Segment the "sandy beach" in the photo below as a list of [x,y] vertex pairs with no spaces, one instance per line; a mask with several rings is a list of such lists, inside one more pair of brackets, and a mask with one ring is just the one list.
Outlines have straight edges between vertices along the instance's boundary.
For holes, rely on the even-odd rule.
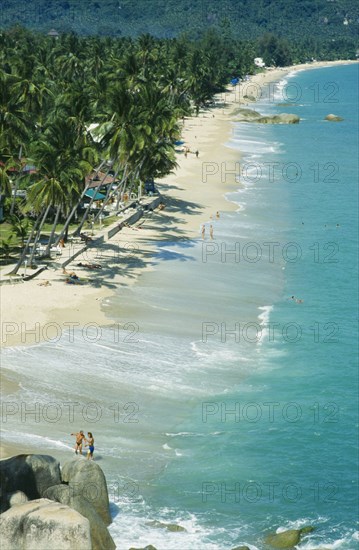
[[[178,148],[176,172],[155,183],[164,200],[165,208],[148,213],[131,227],[125,227],[108,243],[102,247],[89,247],[84,254],[65,267],[67,272],[73,271],[87,283],[81,286],[65,284],[66,274],[60,269],[51,268],[32,280],[16,284],[8,284],[0,286],[1,300],[1,346],[33,345],[43,340],[55,339],[61,331],[76,327],[102,326],[112,324],[112,320],[107,317],[103,302],[114,293],[129,285],[135,284],[136,280],[146,270],[155,269],[154,258],[157,241],[172,240],[201,239],[201,227],[205,224],[205,238],[209,239],[211,220],[216,218],[216,213],[226,212],[236,210],[238,206],[226,200],[224,194],[238,187],[238,152],[225,145],[231,140],[233,111],[240,105],[248,105],[247,95],[255,95],[252,90],[259,90],[271,82],[277,81],[289,72],[350,63],[347,61],[312,63],[265,71],[217,96],[214,106],[210,109],[200,111],[199,116],[186,119],[183,124],[182,137],[184,144]],[[17,391],[17,384],[2,370],[1,375],[1,393],[8,396]],[[78,266],[78,262],[101,264],[102,270],[90,270]],[[0,450],[0,457],[12,455],[17,450],[7,445]],[[5,276],[12,268],[8,265],[1,268],[1,276]],[[185,154],[184,147],[189,147],[189,152]]]

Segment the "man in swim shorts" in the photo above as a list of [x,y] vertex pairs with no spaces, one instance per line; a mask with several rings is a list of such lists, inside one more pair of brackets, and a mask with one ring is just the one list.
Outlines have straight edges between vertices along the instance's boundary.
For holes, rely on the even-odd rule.
[[71,435],[76,437],[75,450],[75,454],[78,454],[78,450],[82,455],[82,447],[83,441],[85,438],[84,433],[81,429],[81,431],[76,433],[71,433]]

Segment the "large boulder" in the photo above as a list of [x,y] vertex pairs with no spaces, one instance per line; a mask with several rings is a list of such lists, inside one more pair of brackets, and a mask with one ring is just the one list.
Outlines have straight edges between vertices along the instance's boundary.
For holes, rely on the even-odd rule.
[[145,546],[147,547],[137,548],[132,547],[128,550],[157,550],[154,546],[150,544],[150,545]]
[[109,509],[109,501],[106,480],[102,468],[92,461],[72,459],[64,464],[62,470],[62,481],[69,485],[71,498],[78,496],[90,502],[96,511],[102,519],[107,527],[112,521]]
[[66,505],[80,513],[83,516],[89,520],[92,545],[93,550],[114,550],[116,547],[114,542],[104,522],[91,503],[81,496],[75,496],[72,494],[72,490],[67,484],[63,484],[48,488],[45,493],[45,497]]
[[312,527],[305,527],[301,529],[296,529],[284,531],[280,533],[272,534],[268,535],[265,540],[267,544],[268,544],[275,548],[282,549],[287,549],[295,547],[300,541],[303,534],[313,531],[315,529]]
[[6,510],[9,506],[7,493],[14,493],[18,491],[22,491],[30,501],[42,497],[47,488],[54,485],[61,483],[60,464],[56,459],[47,455],[23,454],[6,459],[0,460],[0,478],[2,486],[1,495],[1,510]]
[[7,550],[47,550],[52,549],[71,550],[92,550],[89,521],[76,511],[64,505],[45,499],[37,499],[14,507],[3,513],[0,517],[1,547]]
[[249,109],[240,108],[234,112],[236,122],[250,122],[255,121],[260,118],[261,118],[262,115],[256,111]]
[[328,114],[325,118],[325,120],[330,121],[334,121],[336,122],[345,120],[343,118],[337,115],[333,114]]
[[249,550],[251,549],[247,546],[239,546],[232,549],[233,550]]

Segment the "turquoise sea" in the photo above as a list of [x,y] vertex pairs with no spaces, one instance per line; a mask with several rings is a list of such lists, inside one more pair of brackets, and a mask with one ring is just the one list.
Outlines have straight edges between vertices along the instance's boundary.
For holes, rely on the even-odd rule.
[[[37,451],[55,455],[62,461],[71,456],[71,432],[80,428],[95,433],[96,457],[107,476],[114,521],[110,529],[119,550],[152,544],[159,550],[226,550],[245,543],[251,550],[264,548],[263,537],[269,532],[312,525],[316,528],[299,547],[353,550],[358,547],[358,266],[358,64],[290,73],[278,84],[267,86],[255,108],[263,113],[291,112],[301,116],[299,125],[262,125],[233,123],[231,138],[226,145],[243,152],[237,190],[229,192],[226,198],[239,206],[237,212],[222,212],[213,222],[215,241],[160,242],[154,259],[155,269],[142,275],[136,285],[107,300],[104,306],[115,322],[113,328],[64,335],[61,340],[26,348],[6,349],[2,356],[2,368],[13,381],[21,378],[21,391],[8,399],[14,407],[3,423],[3,441],[36,443]],[[182,525],[187,532],[171,532],[148,524],[152,521]],[[329,112],[342,116],[343,122],[328,122],[323,119]]]

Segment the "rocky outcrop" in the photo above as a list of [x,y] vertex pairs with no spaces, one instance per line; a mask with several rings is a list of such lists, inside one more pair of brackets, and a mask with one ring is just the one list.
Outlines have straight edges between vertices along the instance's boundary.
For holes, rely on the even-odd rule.
[[262,115],[256,111],[249,109],[239,108],[241,109],[237,109],[234,113],[235,121],[240,122],[251,122],[256,121],[259,117],[260,119]]
[[264,116],[257,112],[251,109],[239,109],[234,113],[236,122],[252,122],[268,124],[296,124],[300,122],[300,117],[294,114],[289,114],[285,113],[274,115],[268,116]]
[[345,120],[343,118],[337,115],[332,114],[328,114],[325,118],[325,120],[330,121],[334,121],[336,122]]
[[129,550],[158,550],[152,545],[147,545],[146,547],[138,548],[131,547]]
[[91,542],[89,521],[77,512],[66,506],[46,499],[36,499],[13,507],[0,515],[1,547],[7,550],[17,550],[21,549],[32,550],[47,550],[51,549],[72,550],[91,550]]
[[268,124],[298,124],[300,121],[300,117],[294,114],[288,114],[284,113],[282,114],[270,116],[263,116],[256,120],[256,122]]
[[239,546],[232,549],[233,550],[249,550],[251,549],[247,546]]
[[8,495],[17,491],[22,491],[30,501],[42,497],[48,487],[61,483],[60,466],[59,462],[53,457],[46,455],[32,455],[23,454],[6,459],[0,460],[0,478],[2,486],[1,495],[1,510],[3,511],[9,508]]
[[114,542],[104,522],[91,503],[81,496],[73,496],[71,488],[67,485],[63,484],[48,488],[45,497],[68,506],[76,511],[89,520],[92,545],[92,550],[114,550],[116,547]]
[[265,540],[265,542],[275,548],[280,549],[287,549],[295,547],[300,542],[302,535],[310,532],[315,529],[312,527],[305,527],[301,529],[289,530],[274,534],[268,535]]
[[[90,461],[74,459],[66,463],[60,473],[60,464],[53,457],[45,455],[21,455],[0,461],[1,501],[1,528],[5,538],[1,539],[2,547],[8,550],[39,550],[53,548],[64,550],[76,549],[83,550],[114,550],[116,546],[106,527],[111,521],[106,480],[101,468],[96,464]],[[57,534],[61,531],[62,535]]]
[[106,480],[103,471],[95,462],[91,461],[73,459],[65,463],[62,469],[62,481],[67,484],[70,490],[71,499],[77,496],[87,501],[91,504],[102,519],[106,526],[112,522],[109,507],[109,501]]

